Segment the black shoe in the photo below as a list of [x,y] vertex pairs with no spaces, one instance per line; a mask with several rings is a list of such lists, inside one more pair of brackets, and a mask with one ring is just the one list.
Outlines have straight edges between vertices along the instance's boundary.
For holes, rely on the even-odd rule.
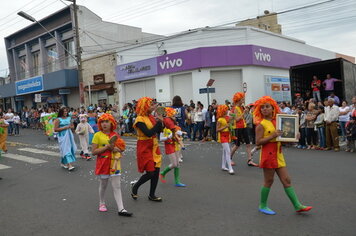
[[162,198],[160,197],[153,196],[155,197],[148,196],[148,199],[151,201],[158,202],[162,202]]
[[131,185],[131,197],[135,200],[139,199],[138,198],[138,195],[133,193],[133,188],[135,184],[133,182]]
[[119,212],[118,213],[119,216],[131,217],[133,214],[133,213],[128,212],[124,209]]

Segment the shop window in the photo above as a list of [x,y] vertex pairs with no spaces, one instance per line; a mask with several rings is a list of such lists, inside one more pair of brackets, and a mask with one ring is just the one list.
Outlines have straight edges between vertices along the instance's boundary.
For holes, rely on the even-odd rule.
[[26,78],[26,74],[28,71],[28,66],[26,60],[26,56],[23,56],[19,57],[19,78],[22,79]]
[[76,62],[74,58],[73,57],[75,54],[75,47],[74,40],[69,40],[64,42],[64,46],[66,50],[65,53],[65,66],[68,67],[72,67],[76,66]]
[[36,52],[32,54],[33,60],[33,74],[34,76],[39,75],[39,52]]
[[48,48],[47,49],[47,56],[48,68],[48,72],[52,72],[56,70],[56,63],[58,59],[58,53],[55,46],[53,46]]

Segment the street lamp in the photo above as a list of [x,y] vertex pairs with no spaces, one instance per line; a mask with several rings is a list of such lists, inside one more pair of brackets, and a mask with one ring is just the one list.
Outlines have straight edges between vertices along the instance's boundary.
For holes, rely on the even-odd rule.
[[34,22],[40,25],[62,48],[76,61],[78,73],[79,87],[80,103],[81,107],[84,103],[84,89],[82,73],[81,56],[80,48],[79,33],[77,10],[76,0],[66,0],[72,2],[73,2],[74,13],[75,19],[75,30],[76,50],[76,57],[66,49],[60,41],[58,41],[56,37],[51,33],[38,21],[33,17],[26,13],[22,11],[18,12],[17,14],[22,17],[32,22]]

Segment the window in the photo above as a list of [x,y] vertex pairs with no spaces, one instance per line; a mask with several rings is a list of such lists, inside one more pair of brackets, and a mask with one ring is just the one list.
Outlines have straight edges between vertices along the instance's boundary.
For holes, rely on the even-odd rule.
[[65,53],[65,67],[72,67],[76,66],[76,62],[73,56],[75,56],[75,47],[74,40],[69,40],[64,42],[64,46],[66,50]]
[[34,76],[39,75],[39,52],[36,52],[32,54],[33,60],[33,74]]
[[19,56],[19,61],[20,69],[19,78],[20,80],[26,78],[26,74],[28,70],[28,66],[26,62],[26,56],[21,56],[20,58]]
[[55,46],[53,46],[48,48],[47,49],[47,56],[48,68],[48,72],[52,72],[56,70],[56,63],[58,59],[58,54]]

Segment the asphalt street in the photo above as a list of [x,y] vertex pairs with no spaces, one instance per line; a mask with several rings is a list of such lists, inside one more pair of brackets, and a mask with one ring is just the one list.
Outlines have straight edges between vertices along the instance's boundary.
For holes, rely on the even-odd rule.
[[[47,139],[41,131],[29,130],[21,130],[22,134],[18,137],[9,137],[9,153],[0,159],[0,205],[0,236],[35,235],[136,235],[222,235],[226,236],[235,235],[356,235],[355,221],[356,217],[356,170],[356,153],[308,150],[289,148],[284,149],[287,165],[294,186],[301,202],[314,207],[310,213],[296,214],[277,177],[270,193],[269,206],[278,213],[274,216],[267,216],[258,212],[259,194],[263,178],[261,169],[247,166],[244,148],[235,157],[237,164],[234,175],[221,171],[221,146],[216,143],[187,142],[188,146],[184,153],[184,159],[181,170],[182,182],[188,184],[186,188],[173,187],[173,172],[168,173],[166,184],[159,183],[156,194],[164,199],[162,203],[151,202],[147,199],[149,184],[145,184],[140,188],[138,201],[134,201],[130,195],[130,183],[141,175],[137,172],[135,156],[135,139],[126,137],[128,148],[122,161],[122,189],[125,208],[135,214],[131,219],[118,216],[111,186],[107,189],[106,200],[109,211],[105,213],[98,212],[98,181],[93,172],[95,161],[87,161],[80,159],[75,163],[76,170],[71,173],[61,168],[57,141]],[[164,167],[170,162],[164,157]]]

